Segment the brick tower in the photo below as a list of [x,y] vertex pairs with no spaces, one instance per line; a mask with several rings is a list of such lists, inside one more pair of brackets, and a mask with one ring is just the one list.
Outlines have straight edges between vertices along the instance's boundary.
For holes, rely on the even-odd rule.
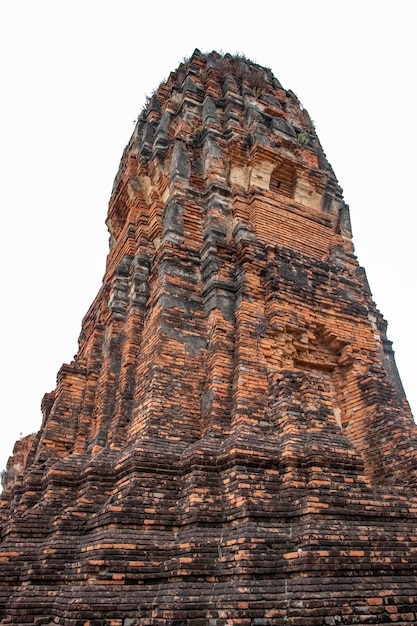
[[373,303],[364,272],[353,253],[348,207],[307,114],[292,91],[286,91],[269,71],[242,58],[196,52],[157,89],[142,113],[120,164],[108,210],[110,247],[103,284],[84,319],[76,359],[59,370],[56,390],[44,396],[42,425],[39,433],[19,441],[8,463],[0,509],[0,623],[13,625],[110,626],[258,626],[417,623],[417,431],[401,386],[383,318]]

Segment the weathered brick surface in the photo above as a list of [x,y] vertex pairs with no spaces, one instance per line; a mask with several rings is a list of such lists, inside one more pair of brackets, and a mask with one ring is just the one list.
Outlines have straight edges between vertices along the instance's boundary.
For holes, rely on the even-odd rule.
[[384,320],[372,301],[365,275],[353,254],[348,209],[310,120],[292,92],[285,91],[271,73],[244,60],[196,53],[153,94],[124,153],[114,187],[107,222],[112,239],[103,286],[84,318],[76,360],[60,369],[56,390],[44,397],[41,432],[17,443],[8,465],[0,505],[0,623],[9,625],[114,626],[253,626],[417,623],[417,432],[396,370]]

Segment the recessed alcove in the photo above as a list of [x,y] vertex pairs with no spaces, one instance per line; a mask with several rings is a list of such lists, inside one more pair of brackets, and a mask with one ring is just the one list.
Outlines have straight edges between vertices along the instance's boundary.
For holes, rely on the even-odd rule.
[[279,193],[288,197],[293,197],[296,183],[296,173],[294,165],[288,162],[282,162],[271,172],[270,187],[270,191],[274,192],[278,191]]

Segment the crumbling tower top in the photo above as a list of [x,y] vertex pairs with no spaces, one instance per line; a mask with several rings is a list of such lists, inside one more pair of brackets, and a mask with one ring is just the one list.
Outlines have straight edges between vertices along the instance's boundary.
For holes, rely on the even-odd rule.
[[[190,175],[204,175],[205,186],[220,185],[235,195],[262,194],[265,205],[271,198],[281,197],[282,204],[291,204],[302,220],[308,214],[317,242],[301,240],[299,246],[311,245],[317,255],[328,253],[329,234],[323,237],[325,231],[315,226],[327,216],[334,230],[340,229],[346,241],[351,235],[347,208],[343,203],[341,190],[323,152],[308,112],[301,106],[295,94],[284,89],[269,69],[263,68],[242,57],[213,53],[203,56],[197,49],[189,60],[182,64],[155,92],[140,115],[133,135],[125,151],[115,183],[107,222],[113,246],[125,225],[132,202],[137,193],[133,188],[138,183],[140,168],[155,171],[154,159],[159,163],[172,162],[170,174],[163,182],[164,203],[175,191],[175,187],[186,179],[190,189]],[[255,210],[249,220],[256,235],[271,244],[282,242],[283,233],[278,220],[270,219],[265,206],[263,223]],[[216,143],[220,140],[228,143],[226,152]],[[296,245],[292,234],[289,240],[292,246]],[[151,227],[149,233],[152,239],[154,235]]]

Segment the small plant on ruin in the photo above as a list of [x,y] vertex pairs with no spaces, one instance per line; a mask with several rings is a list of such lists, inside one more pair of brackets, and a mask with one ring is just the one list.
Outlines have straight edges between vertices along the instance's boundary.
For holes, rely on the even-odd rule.
[[297,134],[297,139],[299,144],[304,146],[308,145],[310,141],[308,136],[306,133],[302,132],[301,132]]
[[254,93],[255,97],[258,97],[267,90],[268,82],[264,69],[248,60],[244,55],[227,55],[219,59],[217,66],[223,78],[227,75],[232,75],[240,86],[241,86],[244,81]]

